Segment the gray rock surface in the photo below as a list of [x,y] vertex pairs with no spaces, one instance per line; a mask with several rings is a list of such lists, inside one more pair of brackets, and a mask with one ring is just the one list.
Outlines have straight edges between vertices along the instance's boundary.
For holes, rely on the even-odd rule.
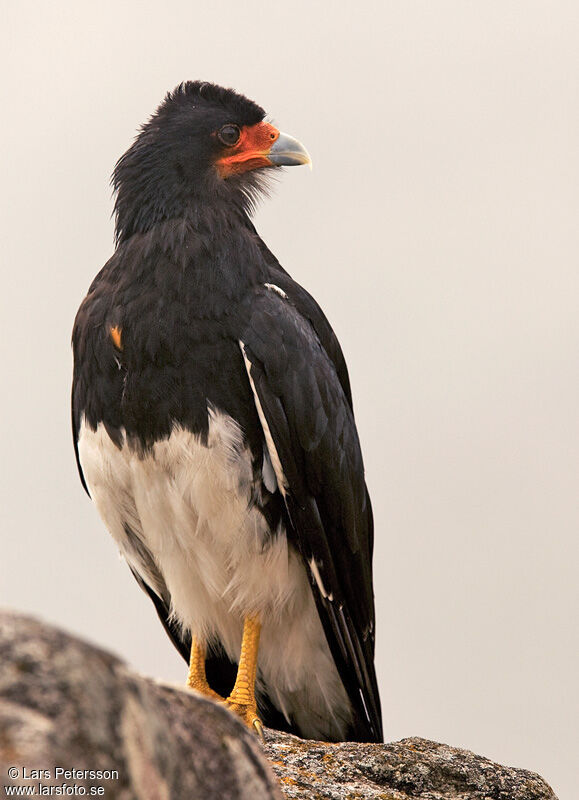
[[0,794],[5,795],[4,786],[38,787],[79,787],[62,793],[127,800],[168,800],[175,797],[190,800],[250,800],[290,798],[330,798],[408,800],[557,800],[542,778],[527,771],[503,767],[470,752],[416,738],[384,745],[340,744],[336,745],[304,741],[279,732],[267,731],[265,747],[226,709],[183,688],[166,685],[131,673],[117,658],[50,626],[11,611],[0,613]]
[[542,778],[532,772],[502,766],[469,751],[415,737],[384,745],[351,743],[335,744],[314,743],[268,730],[266,751],[287,798],[318,798],[326,800],[372,800],[495,800],[556,800],[554,793]]
[[[63,632],[27,617],[4,611],[0,616],[0,787],[11,785],[34,786],[85,786],[87,796],[102,786],[105,799],[167,800],[171,798],[241,800],[279,800],[281,794],[255,736],[227,710],[185,689],[164,685],[131,673],[118,659]],[[57,768],[68,770],[117,771],[118,777],[75,777],[56,772]],[[49,775],[36,779],[31,770],[47,770]],[[19,772],[11,781],[9,769]]]

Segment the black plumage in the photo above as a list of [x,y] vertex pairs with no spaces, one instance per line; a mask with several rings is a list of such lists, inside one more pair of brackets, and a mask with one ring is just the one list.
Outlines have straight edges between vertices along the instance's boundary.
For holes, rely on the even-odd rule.
[[[73,333],[74,367],[72,402],[74,438],[81,477],[88,491],[77,443],[83,425],[93,432],[102,424],[115,448],[127,447],[144,456],[177,427],[194,433],[205,446],[209,435],[209,410],[214,409],[237,422],[251,456],[253,477],[250,502],[264,517],[271,536],[286,535],[303,560],[327,641],[353,711],[345,738],[379,742],[382,737],[379,697],[374,669],[374,608],[372,578],[373,521],[354,418],[347,370],[338,341],[317,302],[285,272],[257,234],[249,218],[254,202],[274,162],[229,162],[224,126],[263,133],[264,110],[239,94],[207,83],[189,82],[170,93],[114,169],[117,250],[93,282],[77,314]],[[141,570],[130,565],[142,588],[150,595],[167,633],[187,660],[191,637],[181,626],[156,555],[126,521],[123,534],[135,545]],[[230,659],[214,638],[207,666],[209,683],[223,694],[235,673]],[[303,730],[277,708],[265,686],[260,705],[264,723],[303,734]],[[286,484],[273,487],[264,474],[264,460],[271,456],[260,413],[265,417]]]

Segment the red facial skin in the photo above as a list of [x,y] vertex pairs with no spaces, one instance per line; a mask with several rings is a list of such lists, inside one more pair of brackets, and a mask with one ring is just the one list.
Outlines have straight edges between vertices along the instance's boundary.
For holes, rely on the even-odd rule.
[[232,175],[237,175],[257,168],[271,165],[268,155],[271,148],[280,135],[279,131],[272,125],[266,122],[262,122],[252,126],[245,126],[241,128],[241,135],[238,143],[227,150],[227,154],[216,160],[216,167],[221,177],[226,178]]

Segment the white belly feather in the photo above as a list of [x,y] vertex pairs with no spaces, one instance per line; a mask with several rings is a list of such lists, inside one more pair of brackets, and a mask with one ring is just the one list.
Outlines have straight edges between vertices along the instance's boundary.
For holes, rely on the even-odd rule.
[[272,535],[261,512],[250,504],[253,477],[250,452],[243,447],[241,431],[233,418],[210,410],[208,443],[205,447],[195,435],[177,426],[168,438],[157,443],[143,455],[124,444],[119,450],[100,423],[96,432],[82,421],[78,445],[80,461],[88,488],[100,514],[130,566],[160,595],[159,573],[170,594],[172,615],[183,627],[206,642],[219,638],[232,661],[239,658],[243,620],[247,614],[258,613],[262,622],[259,661],[259,681],[266,685],[272,700],[288,718],[292,717],[306,736],[342,736],[351,717],[350,705],[329,650],[302,560],[287,540],[283,529]]

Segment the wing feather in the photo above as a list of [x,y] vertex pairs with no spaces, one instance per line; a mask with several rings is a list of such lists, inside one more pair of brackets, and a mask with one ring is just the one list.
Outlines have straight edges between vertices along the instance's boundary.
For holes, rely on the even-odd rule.
[[363,461],[349,396],[335,365],[321,343],[313,326],[288,299],[276,292],[257,292],[247,312],[247,322],[240,344],[266,441],[274,446],[270,456],[283,472],[286,487],[284,497],[296,544],[310,572],[312,588],[329,645],[354,710],[354,738],[366,741],[382,741],[380,705],[374,666],[374,605],[371,565],[373,537],[372,513],[364,479]]

